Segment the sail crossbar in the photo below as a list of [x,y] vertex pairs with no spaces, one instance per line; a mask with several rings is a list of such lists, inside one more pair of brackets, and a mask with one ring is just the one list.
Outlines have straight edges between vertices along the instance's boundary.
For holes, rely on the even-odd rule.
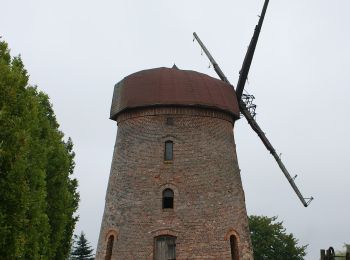
[[[257,122],[251,114],[248,109],[245,102],[240,98],[238,100],[240,111],[246,119],[248,123],[257,134],[267,149],[272,155],[293,189],[304,206],[306,207],[310,204],[314,197],[307,198],[303,197],[299,189],[295,183],[294,178],[292,178],[287,169],[278,155],[275,149],[270,142],[260,127]],[[217,63],[203,43],[194,31],[193,35],[195,39],[198,42],[202,49],[209,59],[214,69],[222,81],[226,82],[233,87]]]

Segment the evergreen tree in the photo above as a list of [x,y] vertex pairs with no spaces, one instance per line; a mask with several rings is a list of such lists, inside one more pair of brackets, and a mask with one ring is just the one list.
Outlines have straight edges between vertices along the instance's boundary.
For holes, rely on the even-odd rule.
[[282,222],[276,222],[277,217],[270,218],[265,216],[249,216],[249,225],[255,260],[269,260],[273,259],[280,260],[302,260],[306,254],[305,251],[307,246],[298,246],[298,240],[294,238],[293,234],[287,234]]
[[76,260],[93,260],[94,258],[93,253],[92,255],[93,250],[89,244],[89,243],[86,238],[84,233],[82,231],[80,235],[78,238],[75,234],[75,240],[73,250],[71,254],[71,258],[69,259]]
[[77,181],[71,177],[74,166],[74,154],[72,150],[72,143],[70,139],[66,143],[63,139],[63,133],[59,131],[59,127],[47,95],[28,85],[29,77],[25,69],[20,56],[12,58],[6,42],[0,40],[0,255],[3,260],[22,259],[28,260],[37,259],[66,259],[69,253],[70,241],[77,218],[74,214],[77,209],[79,196],[76,190],[77,186]]

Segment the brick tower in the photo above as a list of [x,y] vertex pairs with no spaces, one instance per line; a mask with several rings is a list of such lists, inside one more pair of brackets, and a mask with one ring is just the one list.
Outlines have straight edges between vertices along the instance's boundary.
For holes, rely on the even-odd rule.
[[253,259],[244,196],[237,159],[233,132],[234,122],[239,116],[239,108],[233,88],[224,82],[194,71],[179,70],[175,66],[171,68],[159,68],[141,71],[128,76],[115,86],[111,110],[111,119],[117,121],[118,129],[107,192],[96,257],[97,260],[128,259],[142,260],[195,259]]

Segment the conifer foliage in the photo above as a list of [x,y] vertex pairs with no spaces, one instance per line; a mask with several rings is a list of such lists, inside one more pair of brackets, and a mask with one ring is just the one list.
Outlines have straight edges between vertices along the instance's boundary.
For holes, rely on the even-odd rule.
[[78,238],[75,234],[75,238],[73,250],[70,258],[72,260],[93,260],[94,258],[93,253],[92,255],[93,250],[89,244],[89,243],[86,238],[84,233],[82,231],[80,235]]
[[77,180],[71,177],[74,167],[74,158],[73,145],[70,138],[66,143],[63,139],[63,133],[58,130],[59,126],[47,95],[28,85],[29,77],[20,57],[11,57],[7,44],[0,39],[0,259],[30,260],[34,259],[51,260],[67,259],[71,245],[71,239],[77,218],[74,214],[77,210],[79,198],[77,191]]

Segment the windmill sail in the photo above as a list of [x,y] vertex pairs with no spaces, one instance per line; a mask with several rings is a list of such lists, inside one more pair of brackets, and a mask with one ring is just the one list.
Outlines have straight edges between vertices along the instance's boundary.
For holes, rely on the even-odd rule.
[[[260,17],[259,22],[255,29],[254,35],[249,46],[248,50],[243,63],[236,91],[237,96],[239,103],[240,111],[244,116],[247,120],[249,124],[252,128],[257,134],[267,149],[272,155],[275,159],[277,163],[287,179],[300,200],[305,207],[307,207],[313,199],[313,197],[309,198],[304,198],[295,183],[293,178],[290,175],[280,158],[277,154],[276,151],[265,135],[249,110],[246,103],[242,99],[242,94],[252,60],[258,39],[261,28],[268,4],[269,0],[265,0],[265,2],[262,13]],[[224,81],[232,86],[232,85],[222,71],[217,63],[209,52],[196,33],[194,31],[193,35],[209,59],[213,66],[220,79]]]
[[242,95],[244,88],[248,75],[253,58],[256,47],[260,33],[263,23],[266,12],[268,6],[269,0],[265,0],[265,1],[260,17],[258,24],[256,25],[254,33],[249,46],[242,65],[238,82],[236,87],[236,91],[237,99],[241,100]]

